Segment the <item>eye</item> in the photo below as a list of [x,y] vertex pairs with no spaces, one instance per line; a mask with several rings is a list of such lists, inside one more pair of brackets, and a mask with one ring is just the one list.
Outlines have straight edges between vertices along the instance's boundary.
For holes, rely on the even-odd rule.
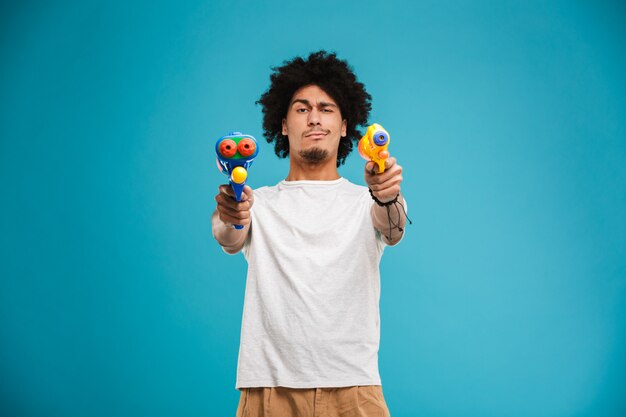
[[254,154],[256,150],[256,145],[254,141],[250,139],[242,139],[239,143],[237,148],[239,152],[242,156],[246,157],[250,156]]
[[309,110],[306,108],[299,108],[295,110],[297,111],[295,112],[300,113],[305,113]]
[[230,158],[234,156],[236,154],[237,150],[237,145],[233,140],[229,139],[224,139],[219,145],[219,152],[222,156],[226,158]]

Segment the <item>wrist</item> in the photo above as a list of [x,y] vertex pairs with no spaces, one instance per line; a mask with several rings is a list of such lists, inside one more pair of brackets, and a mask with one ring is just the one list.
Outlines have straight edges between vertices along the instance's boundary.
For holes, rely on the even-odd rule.
[[372,189],[368,187],[369,191],[370,194],[373,200],[380,206],[386,207],[391,205],[397,202],[400,196],[400,195],[399,191],[398,194],[394,197],[395,198],[382,200],[377,197],[374,193]]

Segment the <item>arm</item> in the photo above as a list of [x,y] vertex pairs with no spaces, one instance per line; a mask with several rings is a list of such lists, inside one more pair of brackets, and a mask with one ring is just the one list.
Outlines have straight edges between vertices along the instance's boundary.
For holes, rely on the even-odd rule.
[[[365,181],[375,197],[383,203],[391,201],[398,195],[398,203],[405,205],[404,199],[400,192],[400,187],[402,180],[402,167],[397,163],[395,158],[389,157],[385,162],[385,171],[378,175],[374,162],[367,162],[365,168]],[[388,208],[375,203],[372,207],[371,215],[374,226],[382,235],[385,242],[389,245],[394,245],[398,243],[404,233],[404,229],[407,219],[404,210],[397,210],[393,205]],[[390,220],[392,226],[390,231]],[[397,224],[399,227],[392,227]]]
[[[231,187],[227,185],[220,185],[219,192],[215,198],[217,204],[217,208],[212,216],[212,231],[214,237],[227,253],[234,254],[241,250],[249,233],[251,220],[250,215],[250,210],[254,201],[252,189],[248,186],[244,187],[241,203],[235,200],[235,195]],[[235,229],[232,224],[239,224],[244,226],[243,229]]]

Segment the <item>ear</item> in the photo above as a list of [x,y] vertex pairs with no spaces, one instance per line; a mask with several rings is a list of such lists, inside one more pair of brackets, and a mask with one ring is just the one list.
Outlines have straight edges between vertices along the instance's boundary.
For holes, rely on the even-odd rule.
[[287,133],[286,119],[282,119],[282,135],[287,136],[288,132]]
[[347,133],[347,120],[345,119],[342,120],[341,137],[346,137]]

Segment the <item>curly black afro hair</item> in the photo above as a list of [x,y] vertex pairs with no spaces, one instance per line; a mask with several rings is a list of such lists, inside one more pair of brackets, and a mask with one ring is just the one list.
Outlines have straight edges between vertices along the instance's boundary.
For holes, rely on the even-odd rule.
[[366,125],[371,107],[371,97],[362,83],[358,81],[352,69],[346,61],[338,59],[335,53],[329,53],[322,50],[310,54],[306,60],[300,57],[284,62],[283,66],[271,68],[273,72],[270,77],[271,84],[269,88],[256,103],[262,105],[264,135],[268,143],[274,142],[275,152],[278,157],[283,158],[289,156],[289,144],[287,136],[282,135],[282,120],[286,117],[291,99],[296,91],[302,87],[309,85],[317,85],[335,100],[341,112],[342,118],[347,121],[346,137],[340,140],[338,151],[337,167],[341,166],[362,135],[356,127]]

